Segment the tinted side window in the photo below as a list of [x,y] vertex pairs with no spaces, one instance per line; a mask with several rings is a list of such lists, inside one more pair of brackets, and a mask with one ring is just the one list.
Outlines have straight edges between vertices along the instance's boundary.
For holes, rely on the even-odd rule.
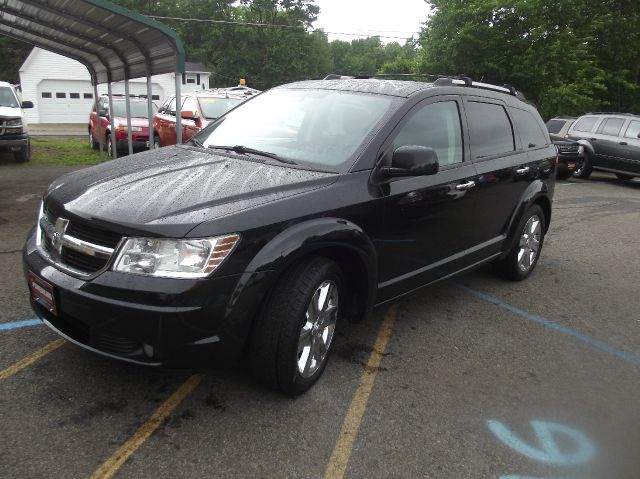
[[542,147],[549,144],[548,136],[541,128],[537,119],[530,112],[514,108],[510,109],[524,148]]
[[549,120],[546,124],[547,130],[551,133],[559,133],[565,123],[565,121],[561,120]]
[[640,137],[640,121],[631,121],[626,131],[625,136],[625,137],[629,138],[633,138],[636,139]]
[[474,158],[480,158],[510,152],[515,150],[515,145],[512,126],[504,107],[501,105],[471,101],[467,105],[467,114],[469,122],[470,135],[472,154]]
[[427,105],[419,109],[412,116],[405,124],[396,137],[393,143],[394,150],[400,146],[409,145],[417,145],[434,148],[441,166],[463,162],[460,114],[457,103],[453,101],[445,101]]
[[598,120],[598,117],[584,117],[586,118],[579,119],[573,128],[575,131],[586,132],[591,132]]
[[625,120],[618,118],[607,118],[599,128],[599,133],[606,135],[618,136],[623,125]]

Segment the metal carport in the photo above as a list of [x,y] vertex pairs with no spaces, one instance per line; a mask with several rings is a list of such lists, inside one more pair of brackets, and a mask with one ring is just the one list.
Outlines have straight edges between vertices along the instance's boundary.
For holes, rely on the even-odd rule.
[[[183,45],[175,32],[160,22],[130,11],[105,0],[0,0],[0,34],[19,40],[76,60],[85,65],[91,76],[96,104],[98,100],[97,84],[107,82],[110,104],[109,109],[113,113],[112,83],[124,80],[126,104],[129,153],[133,153],[129,97],[129,79],[147,77],[147,98],[150,135],[149,142],[153,146],[151,75],[175,72],[176,99],[181,97],[181,78],[185,70],[185,57]],[[181,114],[176,114],[177,143],[182,143]],[[103,154],[101,126],[98,120],[98,132],[101,160]],[[117,156],[116,135],[111,134],[112,150]],[[110,119],[112,134],[115,130],[112,113]]]

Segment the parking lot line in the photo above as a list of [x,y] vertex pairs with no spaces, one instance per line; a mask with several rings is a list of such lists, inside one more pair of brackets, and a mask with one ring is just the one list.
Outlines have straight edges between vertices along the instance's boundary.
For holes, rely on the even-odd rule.
[[129,439],[108,459],[91,475],[91,479],[107,479],[112,477],[122,466],[126,461],[148,438],[164,421],[176,408],[200,383],[204,374],[195,374],[190,377],[163,403],[158,408],[148,421],[140,427],[136,433]]
[[44,323],[39,319],[33,319],[29,320],[19,321],[16,322],[0,323],[0,330],[8,330],[32,326],[43,325]]
[[11,366],[0,372],[0,380],[2,380],[12,376],[23,369],[34,363],[49,353],[66,343],[64,339],[57,339]]
[[584,343],[593,348],[598,349],[633,365],[640,366],[640,357],[636,356],[613,347],[606,343],[583,334],[534,314],[529,313],[487,294],[476,290],[456,282],[452,282],[453,285],[477,298],[503,308],[524,318],[537,323],[543,326],[557,331],[574,338]]
[[335,446],[325,473],[325,479],[339,479],[343,478],[364,413],[385,351],[397,317],[397,305],[393,305],[387,310],[372,351],[361,377],[359,385],[354,395],[344,420],[338,440]]

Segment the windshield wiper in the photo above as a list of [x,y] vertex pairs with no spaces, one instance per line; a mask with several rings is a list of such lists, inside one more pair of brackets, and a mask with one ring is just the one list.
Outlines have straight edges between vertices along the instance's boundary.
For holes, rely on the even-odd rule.
[[205,148],[203,144],[201,142],[194,138],[191,138],[190,140],[193,145],[201,148]]
[[241,154],[252,154],[256,155],[270,158],[283,163],[290,164],[296,164],[296,162],[287,158],[283,158],[274,153],[257,149],[252,148],[241,145],[230,146],[216,145],[211,145],[207,148],[216,149],[220,149],[230,151]]

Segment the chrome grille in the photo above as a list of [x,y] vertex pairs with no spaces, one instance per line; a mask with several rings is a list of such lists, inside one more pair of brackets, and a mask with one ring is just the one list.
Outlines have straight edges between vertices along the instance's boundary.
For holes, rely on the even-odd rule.
[[118,235],[104,230],[55,216],[42,208],[38,222],[37,245],[40,253],[60,269],[76,276],[87,278],[94,276],[106,269],[120,239]]
[[579,144],[559,143],[561,144],[557,144],[557,147],[560,153],[578,153],[579,149]]

